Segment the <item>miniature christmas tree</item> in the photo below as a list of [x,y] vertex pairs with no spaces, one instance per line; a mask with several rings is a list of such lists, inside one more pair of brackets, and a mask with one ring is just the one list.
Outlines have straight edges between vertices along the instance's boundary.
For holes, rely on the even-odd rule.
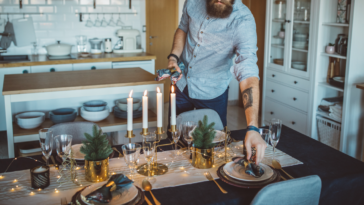
[[214,127],[215,123],[208,124],[208,117],[205,115],[203,119],[203,122],[201,121],[198,122],[198,126],[195,129],[192,134],[194,146],[195,148],[204,149],[209,149],[214,147],[214,145],[213,141],[216,133],[214,129]]
[[109,156],[113,151],[111,147],[107,138],[106,134],[102,134],[102,129],[98,130],[97,126],[95,124],[93,127],[93,136],[87,133],[84,133],[86,140],[82,142],[84,144],[83,145],[80,149],[81,153],[85,154],[85,160],[92,161],[100,161],[105,159],[109,157]]

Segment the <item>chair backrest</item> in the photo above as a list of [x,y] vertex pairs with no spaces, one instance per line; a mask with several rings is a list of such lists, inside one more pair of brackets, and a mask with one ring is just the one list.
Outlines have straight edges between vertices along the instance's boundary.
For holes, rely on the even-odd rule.
[[193,110],[185,112],[182,113],[178,115],[176,120],[177,126],[181,123],[184,122],[189,121],[193,121],[197,123],[198,121],[203,120],[204,115],[207,115],[209,123],[214,122],[215,122],[215,130],[223,130],[224,128],[220,117],[217,112],[211,109],[196,109],[198,110]]
[[53,129],[53,136],[56,136],[62,134],[68,134],[73,136],[72,140],[72,144],[81,144],[84,139],[85,141],[85,138],[84,133],[88,133],[92,135],[93,133],[93,127],[95,124],[99,130],[100,128],[97,124],[90,122],[66,122],[68,123],[63,123],[57,124],[52,126],[51,129]]
[[309,205],[315,205],[319,204],[319,200],[321,191],[321,180],[316,174],[311,176],[304,177],[302,178],[292,179],[285,181],[274,183],[267,186],[260,190],[254,198],[251,205]]

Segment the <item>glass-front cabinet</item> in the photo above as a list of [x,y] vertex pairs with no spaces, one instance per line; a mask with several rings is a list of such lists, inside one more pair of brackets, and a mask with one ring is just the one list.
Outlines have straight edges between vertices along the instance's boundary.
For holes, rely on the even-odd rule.
[[292,75],[305,78],[309,78],[310,66],[309,62],[310,48],[310,35],[312,18],[311,17],[311,0],[271,0],[268,10],[268,23],[270,24],[268,32],[269,32],[267,53],[266,57],[268,68],[283,71]]

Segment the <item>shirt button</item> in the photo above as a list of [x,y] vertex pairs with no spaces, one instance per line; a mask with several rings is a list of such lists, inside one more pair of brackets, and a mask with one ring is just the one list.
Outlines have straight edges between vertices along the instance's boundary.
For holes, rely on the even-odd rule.
[[203,34],[203,31],[201,31],[201,34]]
[[207,20],[209,20],[209,17],[207,17]]
[[189,76],[188,78],[190,78]]
[[196,58],[196,55],[193,56]]
[[200,47],[200,44],[198,44],[198,47]]
[[192,68],[191,65],[190,68]]

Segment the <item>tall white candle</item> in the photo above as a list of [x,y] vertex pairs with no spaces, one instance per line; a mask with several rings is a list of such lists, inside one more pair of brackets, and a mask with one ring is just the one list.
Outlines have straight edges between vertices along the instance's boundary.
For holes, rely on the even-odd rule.
[[143,127],[141,128],[148,128],[148,101],[147,90],[146,92],[145,90],[144,95],[142,98],[143,115]]
[[128,131],[132,131],[133,129],[133,98],[131,97],[133,92],[133,90],[131,90],[129,96],[129,98],[127,98],[127,129]]
[[171,125],[176,125],[176,94],[174,92],[174,87],[172,84],[171,93],[171,120],[170,118]]
[[163,104],[162,96],[162,92],[161,94],[160,89],[161,88],[157,87],[157,127],[162,127],[162,117],[163,119],[162,112],[162,102]]

